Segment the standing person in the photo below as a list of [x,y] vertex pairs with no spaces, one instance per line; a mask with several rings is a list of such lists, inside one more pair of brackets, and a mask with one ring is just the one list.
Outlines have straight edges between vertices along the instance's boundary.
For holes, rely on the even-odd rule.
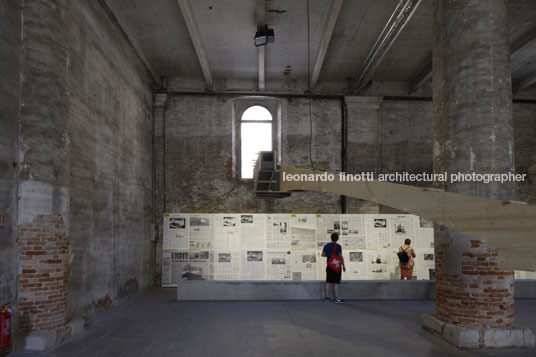
[[[341,279],[342,271],[346,271],[343,258],[342,251],[342,247],[336,243],[338,241],[339,237],[338,233],[335,232],[331,234],[331,242],[326,244],[323,249],[322,257],[327,257],[326,277],[325,292],[325,300],[330,302],[330,289],[332,284],[336,303],[342,303],[345,301],[340,298],[339,293],[339,286]],[[337,272],[329,266],[329,262],[332,256],[332,254],[336,254],[340,258],[342,269]]]
[[399,248],[399,252],[405,252],[409,258],[408,262],[404,263],[401,260],[399,263],[401,274],[401,280],[408,279],[406,280],[411,280],[414,264],[414,259],[416,256],[414,249],[410,247],[411,241],[410,239],[405,239],[404,245]]

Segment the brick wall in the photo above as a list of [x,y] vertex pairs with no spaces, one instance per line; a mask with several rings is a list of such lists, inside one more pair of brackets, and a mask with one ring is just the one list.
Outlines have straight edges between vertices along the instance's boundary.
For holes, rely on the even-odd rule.
[[33,223],[21,225],[19,229],[19,241],[21,272],[18,283],[19,308],[20,314],[19,318],[20,330],[24,333],[42,330],[53,330],[65,324],[67,307],[68,269],[68,260],[69,244],[63,220],[60,216],[39,216]]
[[[240,108],[258,104],[271,108],[272,101],[281,105],[281,144],[282,164],[310,168],[309,155],[310,120],[313,124],[312,157],[318,169],[335,171],[341,168],[341,105],[339,100],[315,99],[311,101],[311,119],[309,115],[308,100],[304,98],[272,98],[262,101],[252,98],[231,99],[217,96],[196,96],[182,95],[169,98],[164,122],[165,138],[159,154],[165,158],[164,194],[165,208],[167,212],[259,212],[304,213],[317,212],[320,206],[324,214],[340,212],[339,195],[328,196],[322,193],[308,192],[297,193],[284,200],[260,200],[252,196],[253,181],[233,178],[232,173],[234,163],[233,156],[236,152],[236,143],[239,139],[237,131],[233,136],[233,106],[236,105],[236,121],[241,113]],[[277,119],[277,110],[273,114]]]
[[443,251],[448,245],[444,243],[436,253],[435,263],[436,267],[436,290],[437,318],[448,323],[485,328],[509,328],[514,326],[514,272],[505,272],[498,267],[497,256],[497,250],[475,240],[471,240],[470,248],[462,252],[461,267],[461,275],[455,274],[442,274],[443,262]]

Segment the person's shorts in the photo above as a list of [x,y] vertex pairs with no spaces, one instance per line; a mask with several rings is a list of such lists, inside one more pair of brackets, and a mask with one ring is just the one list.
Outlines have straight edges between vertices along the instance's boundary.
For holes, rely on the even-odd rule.
[[411,280],[412,278],[413,268],[409,269],[403,268],[400,269],[401,273],[401,279],[403,280],[405,277],[407,280]]
[[326,266],[326,282],[329,283],[336,284],[340,284],[342,272],[342,270],[338,272],[334,271],[333,269],[328,266],[327,268]]

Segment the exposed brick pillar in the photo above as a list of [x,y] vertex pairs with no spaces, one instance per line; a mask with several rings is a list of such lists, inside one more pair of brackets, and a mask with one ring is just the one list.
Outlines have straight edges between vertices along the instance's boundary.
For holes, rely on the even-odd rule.
[[445,246],[441,247],[436,254],[436,290],[437,316],[440,320],[458,325],[464,325],[487,329],[509,328],[514,326],[514,302],[513,298],[514,278],[514,272],[505,272],[498,267],[496,250],[475,240],[471,240],[471,246],[461,253],[461,274],[446,274],[437,272],[443,270],[443,259]]
[[65,226],[61,216],[38,216],[33,223],[21,225],[19,229],[19,246],[21,251],[20,258],[21,272],[18,283],[19,309],[19,328],[25,334],[36,331],[55,330],[63,326],[66,322],[68,283],[68,262],[69,242],[65,230]]

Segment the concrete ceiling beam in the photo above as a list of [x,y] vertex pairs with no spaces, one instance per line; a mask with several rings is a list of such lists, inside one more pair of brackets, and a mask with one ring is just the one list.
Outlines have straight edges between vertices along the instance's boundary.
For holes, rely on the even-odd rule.
[[333,0],[327,15],[321,32],[321,36],[318,49],[315,58],[315,60],[310,80],[310,89],[314,89],[316,87],[325,58],[332,36],[335,25],[339,16],[340,11],[345,0]]
[[263,26],[265,25],[266,17],[266,4],[265,0],[256,0],[255,13],[255,20],[256,24],[258,27]]
[[513,55],[524,48],[533,44],[536,42],[536,25],[522,35],[517,39],[513,41],[510,47],[511,53],[511,55]]
[[354,76],[352,88],[354,93],[357,94],[366,87],[371,78],[375,69],[381,62],[388,51],[410,20],[421,2],[421,0],[400,0],[400,1],[368,55],[359,73]]
[[[536,46],[536,25],[522,35],[511,44],[511,57],[515,57],[519,53],[523,51],[528,48]],[[514,94],[524,89],[533,85],[536,81],[536,70],[527,77],[520,81],[517,81],[512,84]]]
[[425,60],[421,64],[409,84],[409,92],[410,94],[416,91],[422,87],[426,83],[431,80],[432,76],[433,63],[432,60],[432,54],[430,53]]
[[177,0],[182,13],[184,19],[198,59],[207,85],[210,89],[213,85],[213,78],[205,48],[199,28],[191,5],[190,0]]
[[112,16],[113,20],[121,30],[124,35],[132,47],[134,51],[145,67],[154,83],[153,82],[153,86],[159,83],[159,77],[157,76],[153,66],[142,47],[138,42],[134,33],[127,24],[129,22],[124,20],[120,13],[119,14],[115,13],[109,5],[111,0],[104,0],[103,6],[105,7],[105,11],[109,13]]
[[529,76],[525,78],[521,81],[513,83],[512,88],[513,93],[517,93],[522,90],[531,86],[536,83],[536,71],[533,71]]

